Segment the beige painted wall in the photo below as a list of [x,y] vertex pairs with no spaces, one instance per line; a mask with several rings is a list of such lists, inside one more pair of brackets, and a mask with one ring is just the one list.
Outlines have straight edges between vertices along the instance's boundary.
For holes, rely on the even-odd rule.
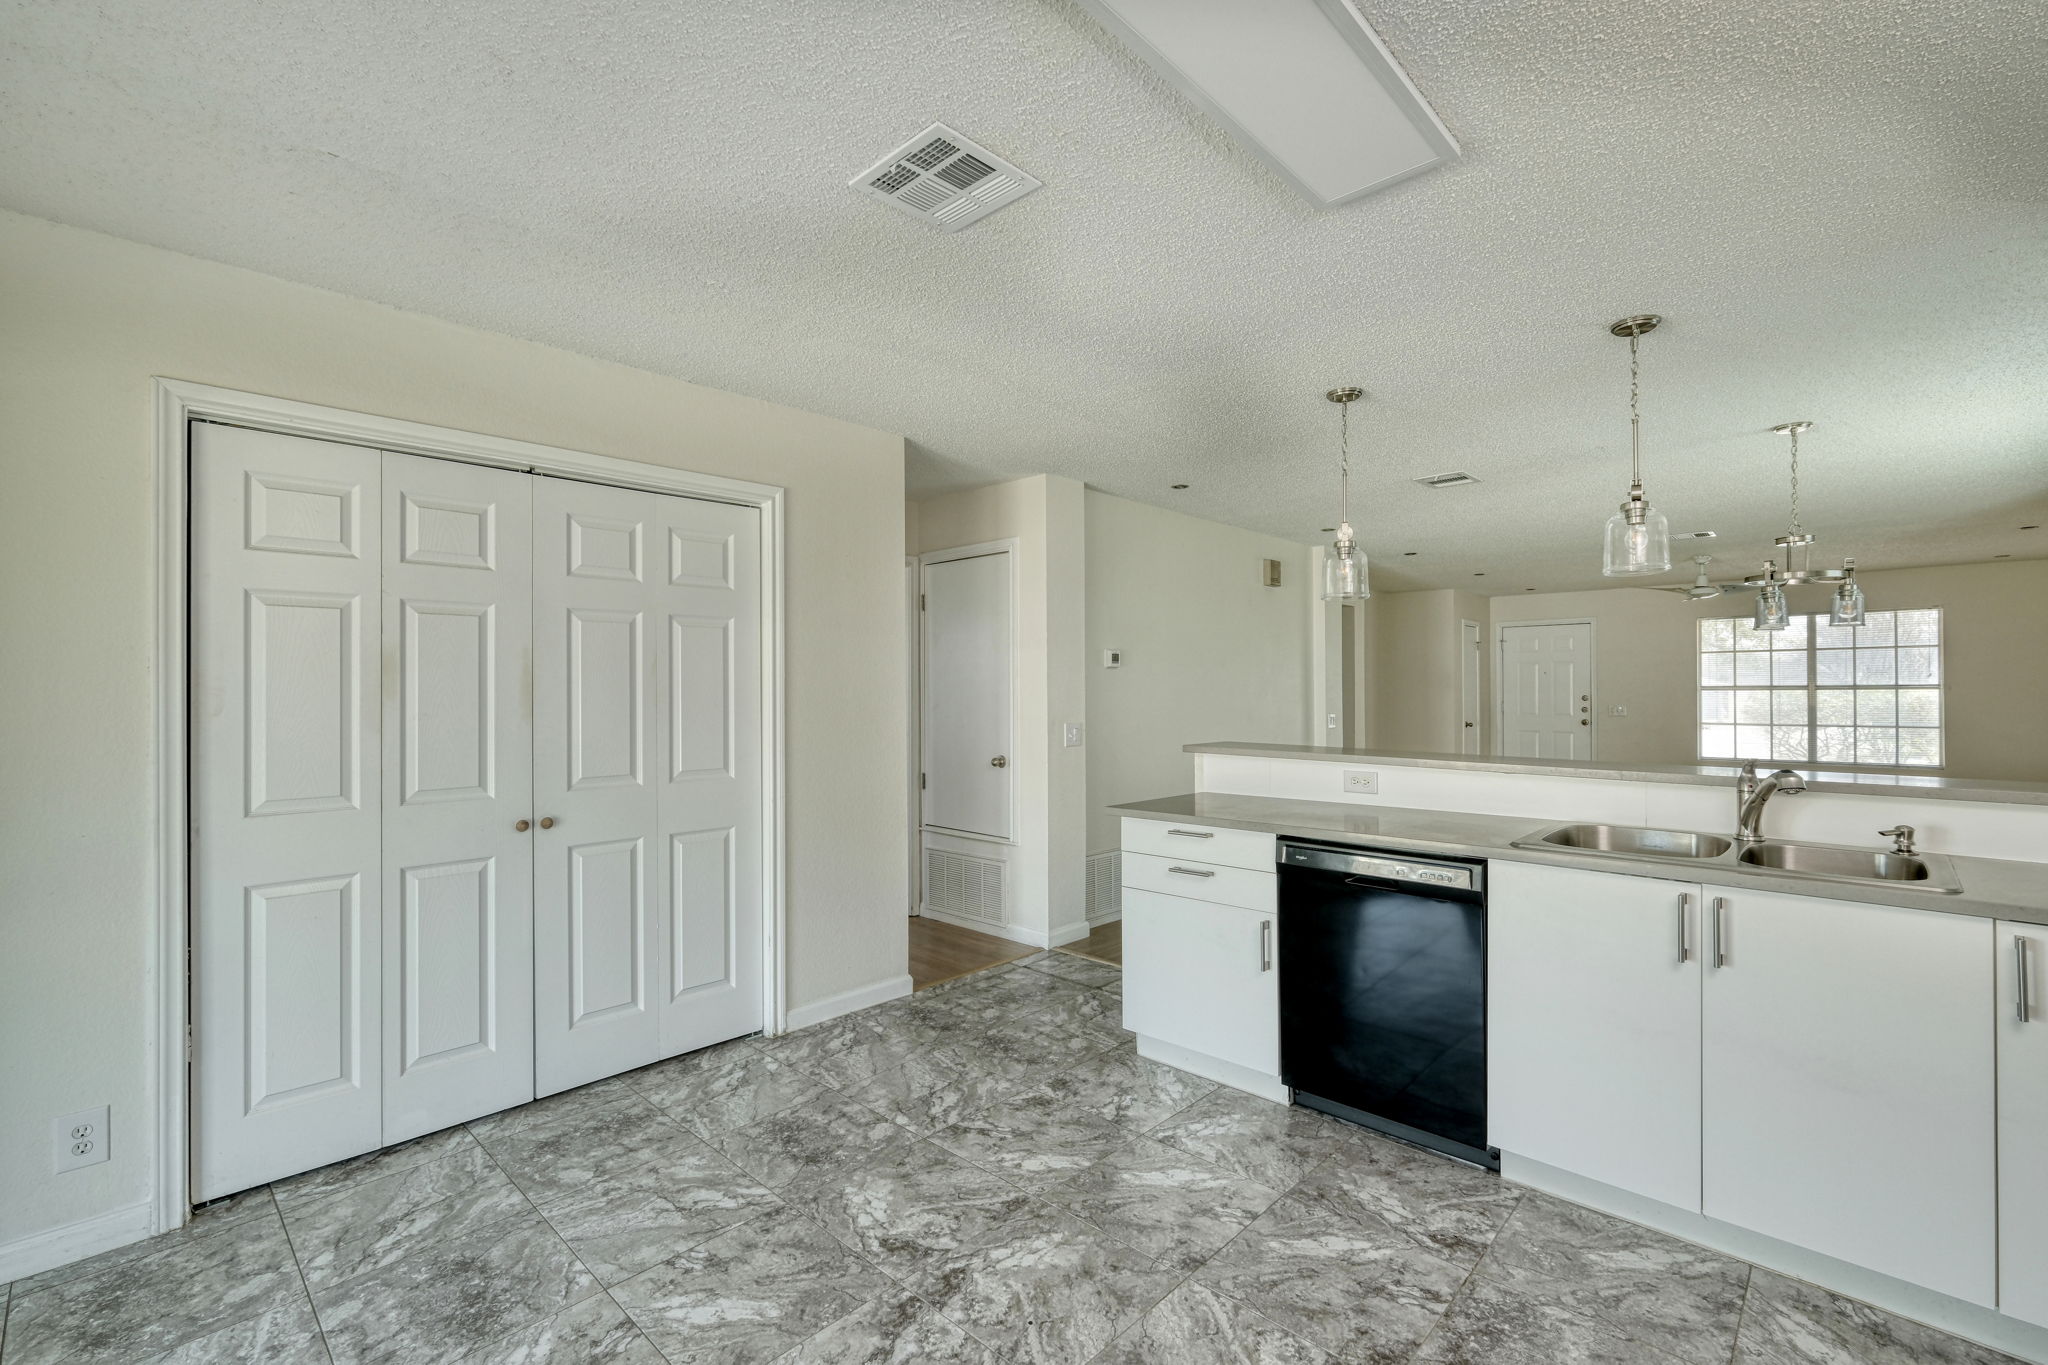
[[[2042,700],[2048,676],[2048,559],[1860,572],[1871,609],[1943,608],[1945,629],[1947,763],[1942,771],[1957,776],[2007,780],[2048,780],[2048,703]],[[1589,619],[1595,622],[1595,682],[1598,708],[1597,757],[1621,761],[1696,762],[1694,680],[1697,620],[1746,614],[1748,600],[1726,595],[1697,604],[1653,589],[1623,588],[1564,594],[1522,594],[1492,598],[1488,649],[1499,625],[1516,621]],[[1809,588],[1791,595],[1795,611],[1821,611],[1826,593]],[[1626,718],[1606,714],[1616,704],[1628,707]]]
[[1085,723],[1086,703],[1079,678],[1084,615],[1083,486],[1075,480],[1041,475],[922,500],[914,511],[920,553],[1016,538],[1019,615],[1017,625],[1016,753],[1009,755],[1015,776],[1016,856],[1010,922],[1060,943],[1085,933],[1085,866],[1082,854],[1087,773],[1084,754],[1060,744],[1065,723]]
[[[1484,623],[1487,660],[1482,672],[1484,749],[1491,751],[1495,646],[1500,625],[1531,621],[1590,620],[1594,623],[1598,757],[1618,761],[1695,762],[1695,632],[1698,619],[1745,614],[1747,602],[1728,595],[1697,604],[1653,588],[1617,588],[1574,593],[1510,595],[1486,599],[1470,593],[1442,590],[1377,595],[1361,606],[1363,657],[1356,661],[1355,701],[1363,745],[1451,752],[1457,739],[1456,621],[1462,617]],[[1946,624],[1948,774],[1988,779],[2048,780],[2048,705],[2035,700],[2048,673],[2048,559],[1859,573],[1872,609],[1941,606]],[[1826,595],[1814,590],[1794,594],[1794,610],[1821,610]],[[1607,714],[1616,705],[1626,706],[1626,717]]]
[[[0,875],[0,1243],[140,1203],[147,1197],[150,1116],[145,1113],[144,957],[152,908],[150,376],[165,376],[785,486],[788,495],[787,686],[790,1004],[798,1006],[904,974],[907,811],[902,773],[907,647],[902,595],[903,443],[900,437],[402,311],[15,215],[0,215],[0,581],[5,583],[0,659],[0,768],[6,773]],[[112,1106],[111,1161],[60,1177],[49,1174],[51,1117],[101,1103]]]
[[[1450,752],[1458,750],[1462,722],[1460,702],[1460,620],[1472,620],[1487,628],[1487,599],[1463,590],[1440,589],[1375,595],[1361,606],[1361,641],[1367,657],[1360,664],[1359,694],[1368,699],[1361,722],[1366,744],[1384,748]],[[1481,669],[1481,726],[1489,708],[1487,670]],[[1491,740],[1482,727],[1482,744]]]
[[[1088,849],[1096,852],[1118,846],[1119,820],[1105,808],[1117,803],[1192,790],[1192,762],[1180,749],[1186,743],[1221,739],[1310,743],[1311,612],[1322,605],[1308,578],[1308,547],[1090,490],[1086,496],[1087,605],[1086,654]],[[1283,587],[1262,586],[1262,560],[1282,560]],[[1110,647],[1124,651],[1120,669],[1103,669],[1100,655]]]

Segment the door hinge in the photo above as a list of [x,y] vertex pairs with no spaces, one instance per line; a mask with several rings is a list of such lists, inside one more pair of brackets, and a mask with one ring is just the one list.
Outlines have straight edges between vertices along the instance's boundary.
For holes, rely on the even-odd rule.
[[926,774],[921,772],[919,776],[920,780],[920,791],[926,790],[927,780]]
[[194,1058],[194,1033],[193,1028],[189,1023],[185,1028],[184,1035],[184,1059],[189,1064]]
[[920,592],[919,603],[919,610],[923,612],[926,608],[926,595]]

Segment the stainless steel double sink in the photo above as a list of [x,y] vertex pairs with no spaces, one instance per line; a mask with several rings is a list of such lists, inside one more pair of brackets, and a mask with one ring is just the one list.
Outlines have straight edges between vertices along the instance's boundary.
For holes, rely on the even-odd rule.
[[1717,834],[1615,825],[1578,823],[1559,826],[1527,839],[1513,841],[1512,847],[1542,851],[1567,851],[1632,859],[1727,866],[1795,878],[1894,886],[1944,894],[1959,894],[1962,888],[1948,859],[1939,854],[1907,854],[1845,846],[1768,839],[1738,848],[1734,840]]

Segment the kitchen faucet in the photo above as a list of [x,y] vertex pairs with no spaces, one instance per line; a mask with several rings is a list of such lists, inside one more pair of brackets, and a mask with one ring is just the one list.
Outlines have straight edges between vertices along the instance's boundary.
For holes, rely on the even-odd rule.
[[1759,781],[1755,761],[1744,762],[1737,784],[1738,814],[1736,840],[1739,844],[1747,845],[1761,842],[1760,823],[1765,805],[1774,794],[1796,795],[1807,791],[1805,780],[1794,770],[1782,769]]

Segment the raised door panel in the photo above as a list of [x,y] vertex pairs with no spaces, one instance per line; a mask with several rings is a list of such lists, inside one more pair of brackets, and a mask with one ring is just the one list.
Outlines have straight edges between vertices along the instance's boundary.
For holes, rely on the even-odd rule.
[[1708,887],[1710,934],[1703,1004],[1703,1213],[1715,1218],[1974,1303],[1995,1303],[1996,1208],[1992,921],[1973,917],[1808,897]]
[[1488,943],[1488,1141],[1497,1148],[1689,1210],[1700,1209],[1700,990],[1697,885],[1496,860],[1489,864]]
[[658,697],[667,636],[660,597],[666,577],[657,495],[547,478],[534,487],[534,893],[535,1078],[537,1094],[549,1094],[651,1062],[660,1056],[660,918],[654,902],[661,880],[660,794],[656,776],[666,771]]
[[532,1099],[532,834],[516,827],[532,817],[532,721],[526,681],[531,667],[532,476],[388,452],[382,458],[385,727],[383,831],[386,922],[384,932],[385,1142],[396,1142]]
[[2048,926],[1999,921],[1995,931],[1997,1069],[2000,1310],[2008,1315],[2048,1328]]
[[334,443],[195,422],[192,429],[192,805],[193,1141],[195,1198],[211,1199],[374,1148],[382,1142],[381,970],[383,907],[377,612],[382,534],[376,515],[381,474],[376,452]]
[[665,496],[654,500],[659,542],[667,547],[665,580],[652,588],[665,636],[660,666],[662,772],[659,787],[661,1053],[666,1057],[760,1030],[766,1022],[762,865],[764,818],[762,784],[761,518],[758,509]]
[[1128,887],[1123,892],[1123,928],[1125,947],[1124,1026],[1139,1035],[1224,1061],[1277,1081],[1279,1073],[1279,1024],[1278,971],[1273,970],[1275,915]]
[[921,819],[930,827],[1000,838],[1012,837],[1013,734],[1011,554],[1005,551],[926,564],[923,574],[921,741],[925,784]]

